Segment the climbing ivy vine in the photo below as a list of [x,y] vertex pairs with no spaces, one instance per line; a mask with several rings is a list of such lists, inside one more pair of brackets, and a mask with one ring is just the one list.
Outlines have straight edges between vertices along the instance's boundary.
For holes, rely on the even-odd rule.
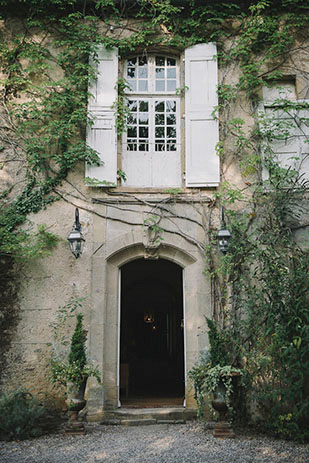
[[[250,379],[250,398],[254,395],[260,406],[260,412],[271,430],[286,437],[306,438],[303,428],[308,407],[308,307],[309,301],[308,252],[297,245],[294,231],[309,225],[300,219],[306,214],[307,183],[294,170],[281,168],[272,150],[272,143],[288,133],[288,127],[266,128],[258,110],[261,86],[272,85],[297,50],[308,49],[309,6],[306,0],[240,0],[231,2],[158,0],[0,0],[0,97],[0,172],[6,183],[0,195],[0,254],[3,258],[2,273],[11,268],[12,260],[42,256],[56,244],[57,239],[43,224],[35,231],[27,218],[60,198],[56,188],[68,180],[68,175],[81,161],[100,163],[97,154],[85,142],[86,125],[91,122],[87,114],[88,82],[96,77],[88,57],[96,58],[99,45],[117,46],[121,55],[164,45],[181,50],[196,43],[215,41],[218,47],[218,58],[222,75],[218,89],[219,103],[217,112],[221,125],[220,143],[217,148],[223,164],[237,161],[245,182],[240,189],[232,187],[222,171],[222,183],[209,206],[207,237],[199,247],[206,255],[215,295],[214,319],[233,350],[233,364],[247,369]],[[233,236],[229,253],[219,259],[213,244],[217,229],[214,209],[222,204],[226,207],[229,226]],[[125,129],[126,107],[122,96],[126,83],[119,79],[120,96],[115,105],[119,133]],[[299,124],[294,113],[305,108],[284,99],[276,103],[292,116],[293,124]],[[253,123],[249,131],[244,120],[235,116],[241,104],[246,108]],[[263,183],[260,173],[266,167],[269,173],[268,181]],[[14,170],[19,173],[12,182],[8,179]],[[260,151],[261,141],[269,143]]]

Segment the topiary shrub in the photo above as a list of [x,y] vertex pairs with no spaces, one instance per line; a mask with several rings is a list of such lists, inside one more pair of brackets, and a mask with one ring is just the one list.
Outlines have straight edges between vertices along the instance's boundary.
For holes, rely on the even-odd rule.
[[77,316],[77,321],[71,342],[71,347],[69,355],[68,360],[71,365],[76,364],[82,371],[86,364],[86,353],[85,344],[87,336],[87,331],[83,329],[83,323],[82,325],[83,316],[80,312]]
[[79,387],[89,377],[95,377],[99,383],[101,383],[100,374],[98,368],[91,363],[87,357],[86,347],[85,345],[87,338],[87,332],[83,327],[83,314],[79,313],[76,317],[77,320],[74,332],[71,339],[70,351],[68,352],[58,354],[56,350],[52,351],[52,356],[50,361],[51,369],[51,377],[50,379],[52,383],[57,383],[67,387],[68,383],[72,383]]

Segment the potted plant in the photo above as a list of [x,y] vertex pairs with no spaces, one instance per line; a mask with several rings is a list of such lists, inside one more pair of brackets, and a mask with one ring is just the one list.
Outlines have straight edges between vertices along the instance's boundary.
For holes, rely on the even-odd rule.
[[87,332],[83,327],[83,316],[80,312],[76,318],[76,326],[71,340],[70,349],[67,359],[59,358],[59,356],[53,356],[51,359],[51,381],[65,386],[67,390],[67,395],[66,404],[71,415],[67,425],[66,431],[74,433],[84,433],[84,425],[78,421],[78,414],[81,409],[85,407],[86,403],[84,396],[87,381],[88,377],[95,377],[99,383],[101,382],[98,368],[90,364],[87,360],[85,343],[87,338]]
[[232,419],[234,411],[233,406],[233,397],[235,390],[236,378],[241,378],[243,374],[243,370],[234,366],[231,361],[230,353],[226,341],[225,336],[217,330],[216,324],[211,319],[206,319],[209,330],[208,333],[210,344],[210,349],[205,350],[200,356],[198,364],[191,369],[189,373],[189,377],[192,381],[194,385],[195,397],[198,407],[198,415],[202,417],[205,397],[212,398],[210,402],[213,409],[219,412],[219,423],[215,424],[214,437],[233,437],[235,436],[228,422]]

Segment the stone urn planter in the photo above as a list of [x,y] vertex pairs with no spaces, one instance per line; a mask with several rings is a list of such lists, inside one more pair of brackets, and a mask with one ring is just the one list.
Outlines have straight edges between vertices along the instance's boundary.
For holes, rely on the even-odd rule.
[[219,421],[215,425],[214,430],[214,434],[213,432],[214,437],[225,438],[235,438],[235,435],[230,425],[227,420],[227,415],[228,409],[226,401],[226,389],[224,384],[222,380],[220,380],[218,385],[216,389],[213,394],[212,406],[219,414]]
[[87,378],[85,378],[82,383],[78,385],[71,382],[67,383],[67,398],[65,401],[68,411],[71,415],[67,423],[65,431],[66,434],[85,434],[85,429],[84,424],[78,420],[78,413],[84,408],[86,404],[86,400],[84,398],[85,391],[87,380]]
[[[227,393],[226,387],[223,380],[220,379],[216,388],[213,393],[212,407],[219,413],[219,421],[215,424],[214,431],[214,437],[225,438],[234,438],[236,437],[227,419],[228,412]],[[240,375],[240,373],[232,372],[231,374],[233,383],[235,383]]]

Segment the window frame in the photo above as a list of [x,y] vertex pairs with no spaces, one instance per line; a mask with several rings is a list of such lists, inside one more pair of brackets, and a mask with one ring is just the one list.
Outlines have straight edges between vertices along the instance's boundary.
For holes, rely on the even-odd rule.
[[[119,182],[118,184],[122,189],[155,190],[160,190],[174,187],[184,189],[184,135],[183,131],[184,95],[180,94],[179,88],[183,87],[184,75],[184,70],[182,56],[169,53],[157,52],[147,53],[147,59],[150,64],[148,71],[148,85],[149,91],[126,90],[125,97],[128,101],[147,101],[149,105],[149,133],[148,133],[150,149],[148,151],[128,150],[128,135],[126,130],[119,139],[118,160],[118,168],[125,171],[123,168],[124,161],[124,157],[133,153],[147,153],[151,156],[156,156],[156,152],[167,156],[171,153],[178,155],[178,165],[179,177],[177,185],[152,185],[152,180],[150,185],[139,186],[138,181],[136,185]],[[168,100],[176,101],[176,122],[175,126],[176,130],[176,150],[155,150],[155,103],[158,101],[170,101]],[[164,57],[166,63],[167,59],[175,59],[176,79],[176,87],[174,91],[155,91],[155,73],[156,63],[156,57]],[[142,56],[143,55],[135,55],[129,56],[121,62],[120,70],[121,76],[127,80],[127,65],[130,59]],[[165,119],[165,148],[167,140],[167,125]],[[165,78],[165,83],[167,80],[167,72]],[[166,107],[164,112],[166,114]]]
[[[148,102],[148,112],[149,116],[148,120],[148,124],[136,124],[137,129],[141,126],[148,125],[148,142],[138,141],[134,142],[133,139],[136,138],[146,139],[146,137],[133,136],[129,136],[127,130],[124,132],[122,140],[123,147],[123,151],[130,152],[130,153],[138,151],[145,152],[164,152],[168,153],[171,151],[181,153],[181,144],[180,139],[181,135],[180,126],[180,96],[171,97],[167,98],[162,96],[158,97],[149,96],[143,97],[140,95],[139,97],[135,97],[127,101]],[[160,127],[161,125],[156,124],[156,108],[156,103],[164,102],[165,103],[169,101],[174,101],[176,104],[176,110],[170,113],[175,115],[175,124],[166,124],[165,121],[162,125],[166,130],[166,135],[169,127],[175,127],[176,131],[175,137],[170,137],[171,140],[176,139],[176,149],[172,150],[165,149],[159,150],[155,148],[158,143],[157,139],[159,138],[163,140],[165,145],[169,145],[167,135],[163,137],[157,137],[155,131],[156,127]],[[135,150],[128,149],[129,143],[134,144],[147,144],[154,147],[146,150],[135,149]],[[168,114],[165,108],[163,112],[164,116]],[[140,114],[138,110],[136,114]]]
[[[127,95],[136,94],[142,94],[146,95],[151,94],[165,95],[173,94],[177,94],[177,91],[180,87],[180,60],[179,56],[174,55],[170,54],[159,53],[153,52],[144,56],[149,60],[148,63],[148,75],[147,79],[140,79],[148,81],[148,90],[144,91],[140,90],[128,89],[126,93]],[[176,76],[175,78],[176,82],[176,86],[175,91],[170,91],[166,90],[162,91],[156,91],[155,88],[156,79],[155,76],[155,71],[156,67],[161,67],[163,66],[157,66],[155,62],[155,57],[164,57],[167,61],[167,59],[171,59],[175,60]],[[128,57],[124,60],[122,74],[126,81],[130,84],[130,80],[126,74],[127,68],[128,63],[130,59],[143,57],[143,55],[133,55]],[[164,67],[166,69],[169,67],[165,66]]]

